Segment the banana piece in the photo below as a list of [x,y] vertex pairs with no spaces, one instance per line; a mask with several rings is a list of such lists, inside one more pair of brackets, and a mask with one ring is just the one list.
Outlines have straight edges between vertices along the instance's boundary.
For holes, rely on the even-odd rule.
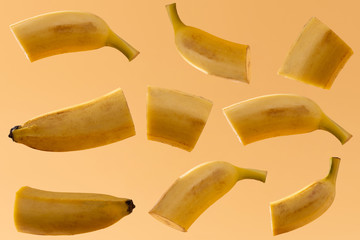
[[175,32],[175,44],[180,54],[190,65],[203,72],[208,74],[249,83],[249,46],[228,41],[215,36],[196,28],[184,24],[179,17],[176,7],[176,3],[166,5],[166,8]]
[[42,115],[28,121],[24,124],[12,128],[9,135],[15,142],[24,144],[35,149],[47,151],[54,151],[58,152],[79,150],[97,147],[119,141],[135,135],[135,127],[123,92],[120,88],[103,96],[84,103]]
[[284,63],[277,74],[297,80],[325,89],[330,89],[335,79],[340,71],[353,53],[352,49],[335,33],[327,26],[318,19],[314,17],[308,21],[301,34],[291,49]]
[[178,178],[149,212],[150,215],[161,222],[171,227],[181,231],[186,232],[199,216],[209,207],[229,191],[239,180],[246,179],[254,179],[265,183],[267,172],[265,171],[253,169],[240,168],[224,161],[213,161],[201,164],[190,170]]
[[150,140],[156,141],[171,145],[188,151],[192,151],[196,144],[206,123],[212,107],[212,102],[204,98],[188,94],[180,91],[148,86],[147,99],[147,138]]
[[336,182],[340,162],[340,158],[336,157],[331,157],[331,166],[328,176],[309,185],[295,193],[282,199],[270,203],[270,209],[272,220],[272,230],[274,235],[285,233],[301,227],[313,221],[322,215],[332,204],[335,198]]
[[136,57],[139,53],[136,49],[129,44],[114,33],[103,19],[91,13],[76,11],[59,11],[43,14],[29,18],[11,25],[10,28],[31,62],[47,57],[58,54],[90,50],[97,49],[106,46],[114,47],[123,53],[130,61]]
[[321,129],[327,131],[334,135],[342,144],[346,143],[352,136],[352,135],[324,114],[320,107],[314,102],[308,98],[302,96],[291,94],[275,94],[271,95],[266,95],[250,99],[234,104],[223,109],[225,116],[242,143],[246,145],[253,142],[273,137],[306,133]]
[[25,186],[21,188],[16,194],[14,213],[15,226],[19,232],[41,235],[71,235],[89,232],[105,228],[115,223],[132,212],[135,207],[131,199],[114,197],[109,195],[92,193],[78,193],[56,192],[45,191]]

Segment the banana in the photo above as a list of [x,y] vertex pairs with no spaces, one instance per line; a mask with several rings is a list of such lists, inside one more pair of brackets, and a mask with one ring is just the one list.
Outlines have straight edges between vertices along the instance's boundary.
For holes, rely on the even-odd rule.
[[147,138],[150,140],[161,142],[180,148],[187,151],[192,151],[196,144],[206,123],[212,107],[212,102],[204,98],[189,94],[180,91],[148,86],[147,99]]
[[20,232],[41,235],[69,235],[85,233],[105,228],[115,223],[132,212],[135,207],[132,200],[127,198],[120,198],[103,194],[87,193],[52,192],[37,189],[25,186],[17,191],[14,210],[14,219],[16,228]]
[[24,51],[27,57],[32,62],[47,57],[58,54],[98,49],[105,46],[114,47],[123,53],[130,61],[136,57],[139,53],[135,48],[115,34],[109,27],[105,21],[99,17],[91,13],[76,11],[57,11],[43,14],[26,19],[11,25],[10,28]]
[[282,199],[270,203],[270,209],[272,220],[272,226],[273,234],[276,235],[291,231],[301,227],[313,221],[322,215],[332,204],[335,198],[336,182],[340,162],[340,158],[336,157],[331,157],[331,166],[328,176],[309,185],[295,193]]
[[271,95],[266,95],[246,100],[224,108],[223,111],[228,121],[239,138],[244,145],[267,138],[296,134],[308,133],[318,129],[321,129],[332,133],[343,145],[353,136],[327,116],[316,103],[308,98],[302,96],[291,94],[273,94]]
[[286,77],[304,82],[325,89],[330,89],[335,79],[340,71],[353,53],[352,49],[335,33],[327,26],[314,16],[308,21],[299,37],[293,46],[292,46],[284,63],[279,70],[278,74]]
[[135,135],[135,128],[133,122],[123,91],[119,88],[103,96],[84,103],[45,114],[32,119],[21,125],[13,127],[10,132],[9,136],[15,142],[24,144],[35,149],[47,151],[54,151],[58,152],[79,150],[97,147],[119,141]]
[[184,24],[179,17],[175,3],[165,5],[175,33],[175,44],[180,54],[190,65],[203,72],[208,74],[249,83],[249,46],[228,41],[215,36],[196,28]]
[[199,216],[209,207],[229,191],[239,180],[246,179],[254,179],[265,183],[267,171],[252,169],[240,168],[224,161],[213,161],[201,164],[190,170],[178,178],[149,212],[150,215],[161,222],[180,231],[186,232]]

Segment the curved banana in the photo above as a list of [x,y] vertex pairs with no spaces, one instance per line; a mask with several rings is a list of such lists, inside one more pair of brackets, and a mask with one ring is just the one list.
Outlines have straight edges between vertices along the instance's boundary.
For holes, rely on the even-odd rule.
[[175,32],[175,44],[181,56],[191,65],[202,72],[212,75],[237,80],[244,82],[249,83],[249,46],[228,41],[215,36],[196,28],[184,24],[179,17],[176,8],[176,3],[166,5],[166,8]]
[[130,61],[136,57],[139,53],[136,49],[129,44],[114,33],[103,19],[91,13],[76,11],[60,11],[43,14],[29,18],[9,26],[25,52],[28,59],[32,62],[37,60],[43,58],[58,54],[90,50],[97,49],[106,46],[114,47],[123,53]]
[[188,151],[192,151],[196,144],[206,123],[212,107],[212,102],[204,98],[174,90],[167,89],[149,86],[147,96],[147,136],[149,140],[157,141],[171,145]]
[[299,37],[289,52],[284,63],[277,74],[293,79],[297,80],[319,87],[326,89],[330,89],[335,79],[340,71],[353,53],[352,49],[335,33],[327,26],[318,19],[314,17],[308,21]]
[[96,99],[77,105],[42,115],[28,121],[23,125],[12,128],[9,135],[15,142],[24,144],[35,149],[47,151],[71,151],[92,148],[108,144],[128,138],[135,135],[135,129],[131,115],[124,95],[121,89],[116,90]]
[[336,157],[331,157],[331,165],[329,173],[325,178],[313,183],[293,194],[270,204],[270,209],[272,220],[272,226],[273,234],[276,235],[294,230],[303,226],[313,221],[322,215],[332,204],[335,198],[336,182],[340,162],[340,158]]
[[161,222],[178,230],[186,232],[188,229],[203,212],[224,195],[240,180],[245,179],[253,179],[265,182],[267,173],[265,171],[252,169],[240,168],[226,162],[220,161],[214,161],[201,164],[190,170],[183,175],[179,177],[161,198],[155,206],[148,213]]
[[22,187],[16,194],[14,213],[15,226],[19,232],[42,235],[71,235],[89,232],[105,228],[115,223],[125,216],[129,215],[135,207],[132,200],[127,198],[120,198],[103,194],[85,193],[52,192],[26,187]]
[[253,142],[272,137],[306,133],[319,129],[325,130],[333,134],[343,144],[347,142],[352,136],[352,135],[324,114],[320,107],[314,102],[308,98],[302,96],[290,94],[275,94],[271,95],[266,95],[246,100],[232,105],[223,109],[225,116],[242,143],[245,145]]

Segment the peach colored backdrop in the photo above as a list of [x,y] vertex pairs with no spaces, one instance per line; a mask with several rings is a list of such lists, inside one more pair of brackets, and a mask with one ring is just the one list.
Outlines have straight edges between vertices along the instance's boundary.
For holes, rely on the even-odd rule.
[[[0,134],[0,184],[1,188],[0,209],[0,223],[1,239],[38,240],[39,236],[16,232],[13,221],[13,206],[15,193],[20,187],[25,185],[46,190],[59,191],[94,192],[132,198],[136,206],[133,213],[106,229],[75,236],[59,236],[57,240],[69,239],[86,240],[100,239],[114,240],[123,239],[220,240],[254,239],[259,240],[273,239],[270,222],[269,203],[292,193],[327,174],[329,167],[329,158],[335,155],[342,158],[338,179],[336,199],[330,209],[316,221],[300,229],[275,237],[279,239],[301,240],[306,239],[358,239],[360,235],[359,223],[360,207],[359,181],[360,124],[360,67],[359,3],[355,0],[305,0],[299,1],[277,0],[268,1],[264,0],[243,1],[233,0],[218,0],[176,1],[180,16],[185,23],[202,29],[225,39],[251,45],[251,84],[246,84],[204,74],[193,68],[180,57],[175,48],[173,31],[164,6],[173,1],[147,0],[104,0],[100,1],[70,0],[19,0],[2,2],[0,18],[0,90]],[[13,142],[7,136],[10,128],[40,114],[86,101],[111,91],[120,86],[124,91],[135,123],[137,135],[121,142],[89,150],[63,153],[41,152]],[[222,113],[222,108],[245,99],[270,93],[294,93],[304,95],[316,101],[328,115],[355,136],[343,146],[336,138],[324,131],[318,131],[307,134],[268,139],[245,146],[241,145]],[[9,25],[23,19],[39,14],[59,10],[80,10],[92,12],[102,17],[114,31],[142,52],[130,64],[121,53],[110,47],[93,51],[60,55],[29,63],[9,29]],[[269,171],[266,184],[249,180],[241,181],[226,195],[208,209],[192,226],[187,233],[176,231],[155,220],[147,213],[162,194],[177,177],[198,164],[209,160],[225,160],[242,167],[258,168]],[[146,85],[176,89],[205,97],[214,102],[212,112],[196,147],[191,153],[156,142],[146,140]],[[291,45],[297,38],[303,26],[311,16],[316,16],[334,30],[355,52],[338,76],[330,90],[325,90],[279,76],[277,72]],[[55,238],[46,236],[40,238],[46,240]]]

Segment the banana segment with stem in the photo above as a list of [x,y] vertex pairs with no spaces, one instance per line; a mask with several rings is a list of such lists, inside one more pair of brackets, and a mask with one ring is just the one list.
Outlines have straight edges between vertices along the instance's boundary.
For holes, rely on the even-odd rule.
[[15,226],[19,232],[41,235],[71,235],[89,232],[105,228],[115,223],[132,212],[135,207],[132,200],[127,198],[120,198],[109,195],[93,193],[54,192],[41,190],[29,187],[22,187],[16,194],[14,213]]
[[249,83],[249,46],[228,41],[210,34],[204,31],[184,24],[179,17],[176,7],[176,3],[165,5],[175,33],[175,44],[180,54],[190,65],[203,72],[208,74]]
[[209,116],[212,106],[212,102],[204,98],[190,94],[175,90],[156,87],[148,86],[147,99],[147,138],[150,140],[161,142],[177,147],[190,152],[195,146],[201,134]]
[[304,28],[301,34],[291,49],[284,63],[278,73],[283,76],[310,84],[325,89],[330,89],[335,79],[340,71],[353,53],[352,49],[335,33],[327,26],[314,16],[309,21]]
[[326,177],[309,185],[298,191],[282,199],[270,203],[270,209],[272,220],[272,226],[273,234],[276,235],[288,232],[301,227],[313,221],[318,218],[324,213],[325,213],[332,204],[335,198],[337,176],[340,163],[340,158],[336,157],[332,157],[330,171]]
[[234,104],[223,109],[225,116],[242,143],[246,145],[253,142],[273,137],[297,134],[308,133],[320,129],[327,131],[334,135],[342,144],[346,143],[352,136],[352,135],[328,117],[316,103],[310,99],[302,96],[291,94],[274,94],[270,95],[266,95],[250,99]]
[[123,53],[130,61],[136,57],[139,53],[137,50],[124,40],[114,33],[103,19],[91,13],[79,11],[60,11],[56,12],[51,12],[32,17],[10,25],[10,28],[31,62],[50,56],[64,53],[84,51],[97,49],[106,46],[114,47]]
[[181,231],[186,232],[199,216],[209,207],[229,191],[239,180],[246,179],[254,179],[265,183],[267,172],[262,170],[242,168],[235,166],[230,163],[222,161],[214,161],[201,164],[190,170],[178,178],[164,194],[154,207],[149,212],[154,218],[171,227]]
[[9,136],[14,142],[21,143],[35,149],[47,151],[53,151],[58,152],[79,150],[92,148],[116,142],[130,137],[135,135],[135,127],[123,91],[119,88],[103,96],[84,103],[45,114],[32,119],[21,125],[13,127],[10,132]]

